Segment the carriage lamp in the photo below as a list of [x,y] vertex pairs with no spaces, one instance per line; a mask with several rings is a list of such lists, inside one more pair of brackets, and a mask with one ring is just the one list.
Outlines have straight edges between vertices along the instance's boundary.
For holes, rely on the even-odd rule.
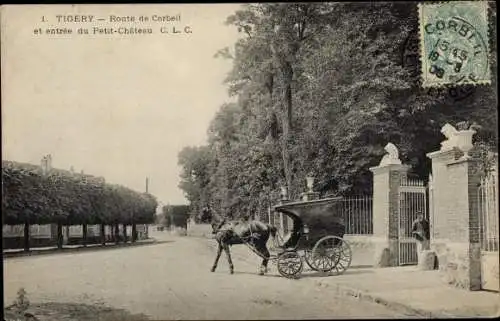
[[315,177],[311,174],[310,173],[307,177],[306,175],[306,184],[309,192],[313,192],[314,178]]
[[309,228],[305,223],[303,226],[303,233],[305,237],[306,240],[309,240]]

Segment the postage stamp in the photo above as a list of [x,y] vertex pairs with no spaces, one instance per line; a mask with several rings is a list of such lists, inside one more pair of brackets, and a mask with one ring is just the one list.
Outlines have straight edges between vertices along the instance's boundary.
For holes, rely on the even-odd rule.
[[436,3],[425,3],[419,4],[419,17],[422,83],[422,87],[436,87],[452,85],[476,84],[490,84],[489,48],[488,37],[488,3],[484,1],[451,1]]
[[467,84],[456,86],[451,85],[438,87],[428,87],[422,88],[421,85],[421,66],[419,42],[419,32],[417,28],[410,32],[403,46],[401,58],[401,65],[409,70],[412,83],[416,86],[421,88],[421,90],[427,94],[441,96],[444,94],[446,101],[454,103],[466,99],[475,93],[478,90],[474,84]]

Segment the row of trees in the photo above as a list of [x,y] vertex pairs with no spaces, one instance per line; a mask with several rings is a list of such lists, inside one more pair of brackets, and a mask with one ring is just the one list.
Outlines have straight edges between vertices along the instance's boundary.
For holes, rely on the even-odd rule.
[[29,233],[29,225],[36,224],[58,224],[58,240],[62,243],[62,225],[84,225],[84,238],[87,224],[101,224],[102,236],[105,225],[113,225],[118,232],[118,224],[131,225],[134,233],[136,224],[146,224],[154,221],[157,204],[156,199],[152,195],[145,193],[139,193],[122,186],[104,183],[104,179],[82,174],[75,174],[68,171],[52,169],[46,174],[40,166],[8,161],[2,161],[2,214],[3,224],[15,225],[24,224],[26,233]]
[[[383,147],[390,141],[398,147],[402,161],[413,166],[415,176],[426,179],[431,165],[425,154],[438,149],[443,137],[439,130],[446,123],[475,124],[479,129],[475,139],[483,145],[495,150],[497,138],[496,55],[491,55],[492,84],[479,86],[470,85],[457,88],[425,89],[421,87],[420,71],[417,4],[409,2],[340,3],[280,3],[248,4],[227,19],[227,24],[238,28],[242,35],[233,48],[222,48],[215,56],[232,61],[233,67],[226,80],[230,94],[236,97],[236,102],[223,105],[212,121],[208,133],[208,144],[200,147],[186,147],[179,153],[179,164],[183,167],[180,186],[191,203],[192,212],[198,216],[206,205],[222,215],[234,217],[258,212],[277,201],[279,186],[287,186],[291,197],[295,198],[305,187],[304,177],[311,172],[316,178],[316,188],[319,192],[340,195],[366,194],[371,192],[372,185],[369,167],[377,165],[384,153]],[[492,28],[490,51],[496,52],[496,29]],[[491,25],[496,26],[496,15],[491,15]]]

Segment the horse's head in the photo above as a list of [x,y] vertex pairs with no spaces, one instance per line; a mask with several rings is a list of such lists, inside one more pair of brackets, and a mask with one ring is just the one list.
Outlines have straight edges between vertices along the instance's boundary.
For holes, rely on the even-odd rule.
[[207,223],[211,221],[212,219],[212,213],[210,208],[208,207],[204,207],[202,210],[200,218],[203,223]]

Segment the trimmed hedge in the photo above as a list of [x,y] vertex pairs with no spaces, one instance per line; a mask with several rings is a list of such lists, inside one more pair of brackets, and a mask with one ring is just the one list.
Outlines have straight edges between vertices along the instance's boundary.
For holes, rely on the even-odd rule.
[[154,196],[146,193],[140,193],[119,185],[105,183],[103,178],[94,177],[90,175],[76,174],[63,170],[53,169],[46,175],[42,175],[42,170],[40,166],[9,161],[2,161],[2,212],[3,224],[45,224],[60,223],[65,225],[88,224],[146,224],[154,222],[157,202]]

